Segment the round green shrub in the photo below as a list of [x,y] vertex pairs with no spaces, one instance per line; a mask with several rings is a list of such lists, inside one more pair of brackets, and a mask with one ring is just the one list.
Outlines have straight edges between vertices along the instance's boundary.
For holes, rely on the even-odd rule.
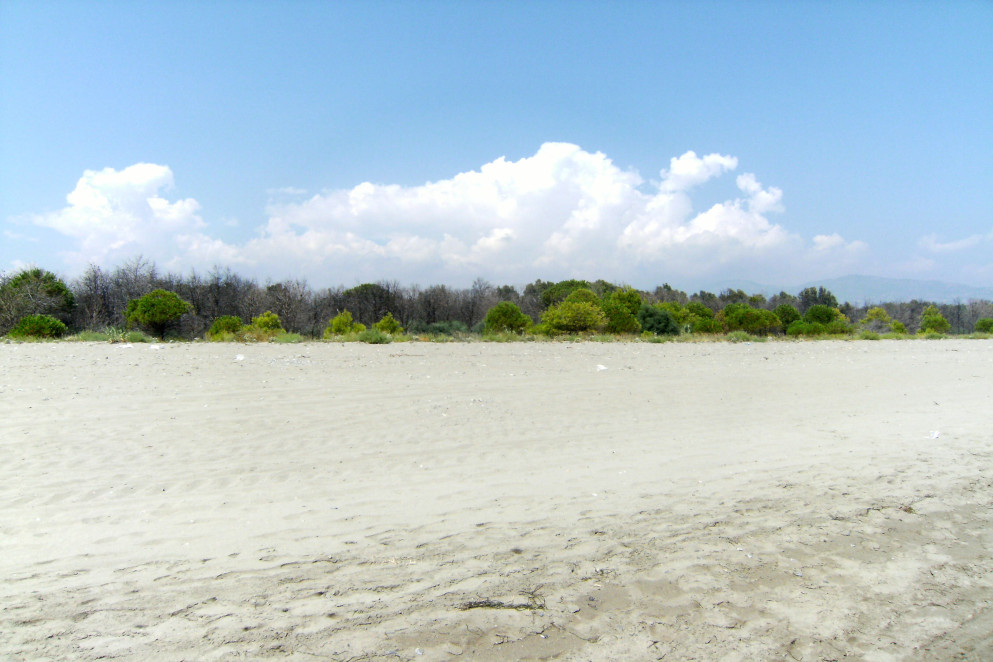
[[344,310],[329,320],[329,322],[324,332],[325,339],[335,336],[339,336],[354,332],[360,332],[365,330],[364,326],[360,329],[356,329],[356,324],[353,320],[353,316],[348,310]]
[[975,325],[974,330],[979,333],[993,333],[993,318],[981,318],[976,321]]
[[226,334],[236,335],[241,332],[243,325],[241,318],[237,316],[222,316],[215,319],[207,333],[207,338],[216,338]]
[[391,335],[376,328],[371,328],[358,333],[358,341],[369,344],[388,344],[392,342],[392,338]]
[[526,331],[532,324],[532,320],[513,302],[503,301],[492,307],[487,313],[484,320],[485,330],[490,333],[497,333],[507,331],[519,333]]
[[678,335],[680,332],[680,326],[671,314],[666,310],[658,306],[652,305],[644,305],[639,309],[637,320],[645,331],[658,335]]
[[814,336],[827,334],[827,326],[821,323],[804,321],[803,319],[799,319],[790,324],[786,331],[787,336]]
[[570,294],[575,290],[580,288],[591,289],[591,285],[588,281],[574,280],[568,280],[556,283],[545,289],[541,294],[542,303],[547,308],[560,303]]
[[65,324],[59,320],[48,315],[28,315],[21,318],[17,324],[9,333],[10,336],[16,338],[26,337],[45,338],[58,338],[64,336],[68,330]]
[[780,321],[782,328],[786,329],[795,321],[800,319],[800,314],[796,307],[789,304],[781,304],[772,311]]
[[745,304],[729,304],[717,315],[717,319],[721,322],[726,332],[741,331],[754,335],[766,335],[779,331],[782,327],[779,319],[773,312],[762,309],[753,308]]
[[139,298],[129,301],[125,316],[129,324],[135,324],[148,328],[155,336],[162,338],[168,325],[182,316],[192,311],[192,306],[173,292],[161,289],[157,289]]
[[592,332],[601,330],[606,326],[607,320],[603,312],[597,304],[590,302],[565,301],[548,309],[542,315],[541,321],[553,335]]
[[49,315],[66,322],[70,321],[75,302],[74,295],[64,282],[51,272],[36,268],[29,268],[9,279],[0,278],[0,334],[11,327],[23,317],[29,315]]
[[822,304],[817,304],[810,307],[803,316],[803,321],[810,323],[814,323],[827,325],[842,316],[839,310]]
[[638,291],[629,287],[614,290],[602,298],[600,305],[607,319],[606,331],[610,333],[637,333],[641,332],[641,326],[637,319],[637,315],[640,310],[642,303],[641,296]]
[[923,311],[920,326],[919,332],[924,333],[946,334],[952,326],[940,312],[936,306],[930,305]]
[[259,330],[264,331],[278,332],[283,330],[282,324],[278,315],[270,311],[267,311],[262,314],[252,319],[252,326]]
[[374,325],[375,329],[383,333],[394,335],[401,334],[403,333],[403,329],[399,322],[394,318],[390,312],[387,312],[381,320]]
[[866,312],[866,316],[858,323],[862,328],[876,333],[887,330],[891,328],[892,320],[889,314],[880,306],[869,308]]
[[570,293],[564,300],[563,302],[576,303],[591,303],[598,304],[600,300],[598,296],[590,289],[586,288],[577,288]]
[[827,333],[831,335],[845,335],[851,333],[851,327],[842,317],[831,322],[826,325]]
[[604,296],[603,301],[610,301],[622,306],[635,317],[639,311],[643,302],[641,295],[638,291],[630,287],[615,290]]

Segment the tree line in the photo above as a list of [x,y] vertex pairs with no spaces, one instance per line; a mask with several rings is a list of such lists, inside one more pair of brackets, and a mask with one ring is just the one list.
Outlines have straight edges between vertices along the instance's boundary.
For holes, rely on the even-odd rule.
[[814,305],[835,309],[851,323],[859,323],[880,310],[911,333],[919,329],[923,315],[932,307],[949,323],[948,333],[973,333],[977,321],[993,317],[993,302],[983,300],[946,304],[924,301],[892,302],[858,306],[849,302],[839,303],[831,292],[822,288],[807,288],[794,295],[783,291],[771,297],[730,288],[717,293],[702,291],[688,294],[665,283],[652,290],[637,290],[603,280],[535,281],[524,286],[495,285],[479,278],[469,287],[403,285],[391,279],[349,287],[312,288],[304,279],[261,283],[224,268],[186,274],[162,273],[152,261],[137,257],[109,270],[91,264],[80,277],[67,282],[43,268],[29,268],[14,274],[0,274],[0,336],[8,333],[26,315],[49,315],[63,322],[70,331],[97,330],[127,327],[129,303],[158,289],[176,293],[190,308],[169,329],[170,335],[190,339],[202,337],[218,317],[233,316],[247,321],[269,312],[276,314],[285,330],[311,337],[322,337],[331,319],[347,310],[356,323],[372,326],[389,314],[410,333],[481,330],[487,313],[501,302],[510,302],[537,325],[577,290],[590,291],[601,302],[617,301],[618,312],[625,306],[623,293],[636,293],[640,303],[668,308],[676,318],[680,311],[690,311],[688,319],[710,319],[703,311],[708,309],[718,321],[763,316],[755,311],[782,311],[791,306],[803,317]]

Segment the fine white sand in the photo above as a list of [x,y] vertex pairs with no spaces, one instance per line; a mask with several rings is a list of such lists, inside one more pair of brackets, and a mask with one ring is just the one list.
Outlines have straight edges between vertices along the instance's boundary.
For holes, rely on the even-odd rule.
[[914,341],[734,344],[556,343],[483,344],[121,345],[82,343],[0,345],[0,658],[14,660],[76,659],[573,660],[990,660],[993,650],[993,341]]

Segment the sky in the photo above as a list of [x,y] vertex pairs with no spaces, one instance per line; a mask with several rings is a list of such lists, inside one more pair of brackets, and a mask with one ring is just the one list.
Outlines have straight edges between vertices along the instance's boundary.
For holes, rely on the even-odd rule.
[[110,269],[140,255],[173,274],[224,268],[261,280],[301,279],[320,287],[393,279],[405,284],[465,286],[480,276],[495,284],[523,285],[536,279],[599,278],[646,288],[666,282],[687,289],[744,281],[787,286],[851,274],[934,280],[984,286],[993,285],[993,1],[902,2],[476,1],[97,1],[3,0],[0,4],[0,273],[37,265],[72,280],[91,264]]

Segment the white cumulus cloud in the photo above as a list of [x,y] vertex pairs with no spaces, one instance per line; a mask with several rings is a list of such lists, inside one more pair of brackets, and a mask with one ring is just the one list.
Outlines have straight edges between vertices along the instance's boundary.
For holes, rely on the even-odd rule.
[[705,247],[720,254],[713,262],[724,262],[735,253],[776,248],[795,240],[785,230],[769,221],[765,214],[782,211],[780,189],[763,187],[751,173],[736,180],[742,195],[694,215],[691,189],[738,167],[736,157],[689,152],[672,160],[653,191],[642,191],[643,180],[637,173],[620,169],[604,153],[591,153],[568,143],[546,143],[534,155],[513,162],[501,157],[475,170],[413,188],[363,183],[351,189],[327,192],[303,202],[276,206],[261,236],[244,247],[253,261],[277,252],[296,263],[315,263],[333,259],[347,271],[361,270],[371,261],[378,262],[381,270],[431,274],[430,279],[443,280],[454,271],[457,279],[482,272],[500,278],[533,278],[540,274],[601,274],[631,278],[634,264],[669,263],[681,247]]
[[926,235],[920,239],[919,246],[933,253],[942,253],[955,252],[971,248],[980,244],[986,241],[993,241],[993,231],[987,234],[976,234],[957,240],[945,242],[940,242],[936,234]]
[[834,233],[830,235],[814,235],[813,240],[812,251],[818,252],[841,251],[851,253],[857,253],[865,250],[869,247],[861,240],[847,241],[839,234]]
[[661,171],[662,179],[660,189],[664,191],[681,191],[690,189],[718,176],[726,171],[736,169],[738,163],[735,157],[716,154],[709,154],[700,159],[694,151],[689,151],[679,157],[672,157],[669,169]]
[[[477,275],[503,282],[526,282],[537,278],[600,277],[637,282],[691,275],[721,275],[738,266],[785,271],[805,256],[842,252],[851,255],[866,247],[860,242],[849,242],[836,235],[819,235],[806,250],[801,238],[769,218],[784,211],[782,190],[762,184],[753,172],[737,175],[724,201],[698,211],[693,204],[695,189],[738,168],[736,156],[689,152],[671,159],[656,183],[646,183],[636,171],[620,169],[606,155],[566,143],[546,143],[533,155],[514,161],[501,157],[471,171],[416,187],[365,182],[348,189],[327,190],[304,199],[270,201],[266,221],[254,238],[236,242],[222,238],[225,210],[218,210],[215,232],[200,218],[200,205],[193,199],[168,200],[163,194],[173,186],[173,172],[165,165],[139,164],[120,170],[86,171],[62,210],[30,219],[76,240],[75,260],[114,264],[138,253],[171,266],[242,265],[259,277],[302,277],[326,284],[392,278],[421,283],[468,283]],[[279,193],[302,193],[299,189],[284,188]]]
[[77,249],[69,258],[70,263],[93,261],[99,263],[143,253],[165,262],[174,259],[176,238],[196,237],[205,224],[198,214],[200,206],[194,199],[183,199],[171,202],[160,196],[160,191],[173,187],[173,172],[166,166],[140,162],[119,171],[112,168],[85,171],[73,191],[66,196],[68,206],[56,212],[36,215],[29,219],[37,225],[50,228],[77,241]]

